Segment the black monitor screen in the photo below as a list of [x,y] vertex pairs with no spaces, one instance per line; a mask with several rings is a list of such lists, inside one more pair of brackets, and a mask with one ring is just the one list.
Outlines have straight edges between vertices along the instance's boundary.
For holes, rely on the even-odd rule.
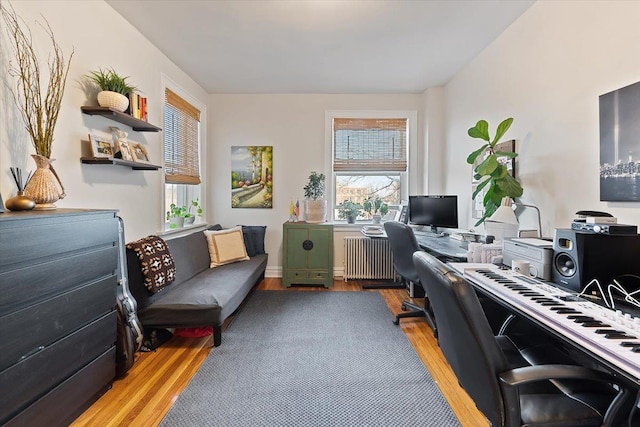
[[422,225],[431,226],[432,231],[436,232],[436,227],[454,228],[458,228],[457,200],[457,196],[453,195],[420,195],[416,196],[409,196],[409,222],[415,225]]

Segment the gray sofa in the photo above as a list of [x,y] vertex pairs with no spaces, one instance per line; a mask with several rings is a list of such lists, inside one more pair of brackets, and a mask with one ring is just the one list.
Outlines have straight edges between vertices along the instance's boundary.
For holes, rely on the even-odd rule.
[[133,250],[127,249],[127,262],[130,290],[137,302],[138,310],[138,317],[145,328],[165,328],[213,326],[213,345],[218,346],[221,342],[221,328],[225,319],[235,312],[248,294],[264,277],[268,255],[264,253],[255,255],[248,260],[225,265],[210,269],[210,260],[207,239],[202,231],[175,238],[165,240],[173,258],[176,269],[175,281],[156,294],[150,295],[145,286],[138,258]]

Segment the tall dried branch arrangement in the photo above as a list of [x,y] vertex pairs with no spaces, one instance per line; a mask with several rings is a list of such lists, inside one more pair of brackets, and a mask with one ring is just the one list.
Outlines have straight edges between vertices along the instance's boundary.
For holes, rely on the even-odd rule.
[[16,88],[11,90],[15,101],[20,110],[25,126],[37,154],[50,158],[53,140],[53,135],[60,109],[73,51],[66,62],[62,51],[55,38],[48,21],[45,19],[46,26],[40,24],[50,38],[53,46],[53,52],[48,57],[49,80],[44,94],[42,89],[40,67],[36,53],[34,49],[30,29],[22,29],[23,20],[17,16],[13,8],[9,9],[4,6],[0,5],[3,20],[6,24],[6,31],[10,39],[15,56],[15,61],[9,61],[9,74],[17,79]]

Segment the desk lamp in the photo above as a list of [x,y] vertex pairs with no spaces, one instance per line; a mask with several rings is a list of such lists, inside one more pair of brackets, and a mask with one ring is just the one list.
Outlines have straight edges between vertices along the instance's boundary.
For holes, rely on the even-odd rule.
[[518,207],[532,208],[536,210],[538,223],[538,237],[542,238],[541,214],[539,208],[536,206],[522,203],[518,202],[514,202],[511,207],[515,212]]
[[506,237],[517,237],[518,233],[519,223],[514,211],[511,206],[512,202],[510,198],[506,197],[502,199],[501,205],[491,217],[485,220],[485,228],[488,235],[493,235],[496,241],[501,241]]

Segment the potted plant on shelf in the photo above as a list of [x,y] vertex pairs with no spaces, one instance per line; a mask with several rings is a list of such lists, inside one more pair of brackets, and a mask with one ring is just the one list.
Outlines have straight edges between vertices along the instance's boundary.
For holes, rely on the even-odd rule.
[[138,88],[125,81],[130,77],[123,77],[119,75],[112,69],[92,71],[86,76],[89,80],[97,85],[101,90],[97,96],[98,104],[103,107],[113,108],[123,113],[129,105],[129,100],[128,95]]
[[468,135],[473,138],[481,139],[486,142],[478,149],[472,152],[467,158],[467,163],[473,165],[477,159],[483,159],[474,169],[474,179],[479,182],[472,196],[473,200],[485,190],[483,198],[484,214],[475,225],[477,226],[493,215],[500,205],[505,197],[511,199],[522,196],[523,189],[519,182],[509,173],[506,162],[517,157],[517,153],[508,151],[496,151],[495,146],[511,126],[514,118],[507,118],[498,125],[494,138],[490,139],[488,122],[484,120],[478,121],[475,126],[468,130]]
[[186,206],[178,206],[172,203],[170,206],[170,210],[166,212],[166,218],[169,223],[169,228],[171,229],[182,228],[184,225],[185,217],[187,214],[187,210]]
[[376,195],[375,198],[371,196],[365,200],[363,204],[363,208],[367,213],[371,215],[374,224],[381,224],[381,218],[388,213],[388,205],[385,203]]
[[[203,210],[199,203],[199,199],[194,199],[196,200],[192,200],[186,213],[184,216],[185,220],[184,221],[185,224],[193,224],[195,221],[196,216],[202,216]],[[193,208],[195,209],[195,213],[191,214]]]
[[325,187],[325,175],[314,171],[312,171],[309,177],[307,185],[303,187],[305,200],[305,218],[308,223],[320,223],[325,222],[326,216],[326,200],[324,199]]
[[351,224],[355,223],[355,220],[360,213],[361,206],[360,205],[349,200],[344,200],[338,207],[338,219],[346,219],[347,223]]

